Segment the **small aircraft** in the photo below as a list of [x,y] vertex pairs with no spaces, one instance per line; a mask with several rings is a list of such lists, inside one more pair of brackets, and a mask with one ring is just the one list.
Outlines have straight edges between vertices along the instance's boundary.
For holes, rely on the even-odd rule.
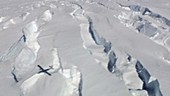
[[40,66],[40,65],[36,65],[41,69],[39,70],[42,70],[37,73],[42,73],[43,72],[50,76],[52,75],[48,72],[48,71],[53,68],[51,67],[53,66],[48,66],[51,68],[45,69]]

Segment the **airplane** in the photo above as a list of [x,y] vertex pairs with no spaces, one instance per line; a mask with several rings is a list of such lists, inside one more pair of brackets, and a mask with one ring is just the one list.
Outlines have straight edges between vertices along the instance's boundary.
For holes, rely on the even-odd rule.
[[50,76],[52,75],[48,72],[51,68],[52,69],[51,65],[50,68],[46,69],[42,68],[40,65],[36,65],[41,69],[39,70],[42,70],[37,73],[42,73],[43,72]]

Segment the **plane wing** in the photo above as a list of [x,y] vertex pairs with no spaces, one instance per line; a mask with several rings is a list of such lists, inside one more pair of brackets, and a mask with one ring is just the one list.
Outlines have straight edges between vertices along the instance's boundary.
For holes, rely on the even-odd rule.
[[52,75],[48,72],[46,70],[44,73],[48,74],[50,76]]
[[42,70],[44,70],[40,65],[36,65]]

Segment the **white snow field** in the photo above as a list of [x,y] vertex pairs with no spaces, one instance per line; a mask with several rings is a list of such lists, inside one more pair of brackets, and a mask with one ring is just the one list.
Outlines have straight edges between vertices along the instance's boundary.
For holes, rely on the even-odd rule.
[[170,14],[170,0],[0,0],[0,96],[170,96]]

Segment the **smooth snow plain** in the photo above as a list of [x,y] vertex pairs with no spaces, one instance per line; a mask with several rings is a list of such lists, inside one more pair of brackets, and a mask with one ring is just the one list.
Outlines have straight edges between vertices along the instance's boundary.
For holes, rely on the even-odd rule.
[[[170,0],[0,0],[0,80],[0,96],[169,96],[170,80],[170,16],[169,12],[170,8]],[[39,65],[45,69],[49,69],[47,72],[51,74],[51,76],[41,71],[37,65]]]

